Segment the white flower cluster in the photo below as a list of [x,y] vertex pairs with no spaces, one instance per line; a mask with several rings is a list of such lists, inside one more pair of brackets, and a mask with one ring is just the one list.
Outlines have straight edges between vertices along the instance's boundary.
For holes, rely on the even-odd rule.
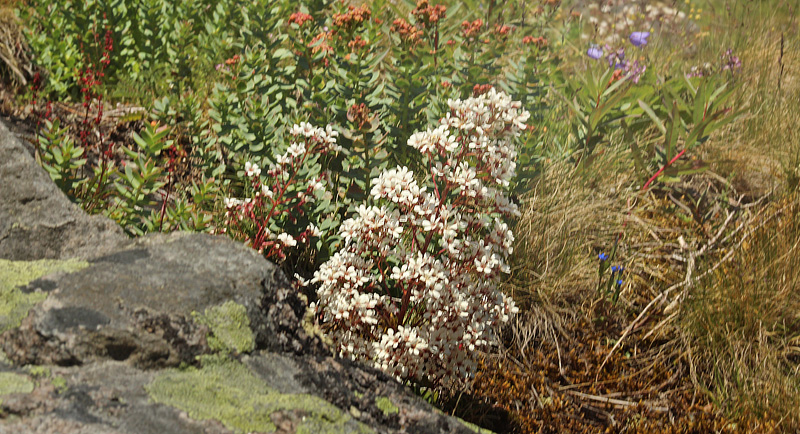
[[514,174],[515,140],[525,128],[530,114],[505,94],[492,90],[478,97],[448,102],[451,110],[436,129],[415,133],[407,143],[428,157],[432,170],[426,183],[420,182],[406,166],[387,170],[374,181],[370,194],[378,206],[359,206],[353,217],[343,222],[340,230],[344,247],[319,268],[311,282],[319,284],[319,299],[314,308],[341,356],[366,361],[400,379],[418,380],[425,378],[440,386],[465,385],[475,372],[477,350],[486,350],[497,338],[497,331],[517,310],[513,301],[497,289],[501,273],[508,272],[507,258],[512,253],[514,236],[503,218],[517,214],[517,208],[506,196],[507,187]]

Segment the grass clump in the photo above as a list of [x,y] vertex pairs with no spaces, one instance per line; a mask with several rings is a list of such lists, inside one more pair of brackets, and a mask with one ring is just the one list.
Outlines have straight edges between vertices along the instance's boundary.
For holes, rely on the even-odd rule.
[[797,375],[800,368],[800,317],[800,256],[798,252],[800,236],[800,202],[795,194],[771,206],[756,227],[745,235],[729,261],[707,275],[690,291],[680,316],[682,335],[691,351],[698,385],[707,390],[715,404],[727,413],[737,418],[749,429],[765,432],[772,430],[791,432],[800,428],[800,382]]

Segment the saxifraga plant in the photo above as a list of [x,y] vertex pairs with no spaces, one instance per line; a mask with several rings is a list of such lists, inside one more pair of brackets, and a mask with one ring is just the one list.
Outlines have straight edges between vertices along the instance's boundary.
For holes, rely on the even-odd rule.
[[323,328],[341,356],[369,362],[399,379],[430,387],[466,387],[476,371],[476,356],[496,341],[499,329],[517,310],[513,301],[497,289],[501,274],[508,272],[507,258],[512,252],[513,234],[504,220],[518,214],[517,207],[506,195],[515,172],[515,140],[525,128],[530,114],[505,94],[490,89],[486,94],[464,100],[449,100],[450,111],[437,128],[412,134],[407,144],[420,152],[427,171],[424,181],[406,167],[399,167],[385,171],[373,181],[370,195],[374,205],[359,205],[354,217],[343,222],[340,233],[345,245],[319,268],[311,282],[319,284],[317,301],[313,307]]

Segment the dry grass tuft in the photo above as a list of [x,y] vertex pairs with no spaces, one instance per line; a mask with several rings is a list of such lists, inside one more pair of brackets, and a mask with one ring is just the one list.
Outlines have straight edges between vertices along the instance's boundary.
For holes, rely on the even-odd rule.
[[566,300],[578,302],[586,296],[586,291],[595,285],[597,274],[596,253],[611,248],[607,241],[618,232],[624,213],[624,199],[617,197],[616,192],[622,191],[628,178],[622,176],[615,182],[602,181],[606,192],[602,193],[592,187],[598,181],[586,178],[567,162],[552,162],[535,182],[527,196],[523,198],[522,216],[514,229],[515,236],[519,242],[515,245],[515,256],[517,263],[513,264],[511,277],[507,283],[507,290],[526,307],[543,303],[550,304]]
[[[732,41],[742,61],[742,66],[734,81],[740,86],[736,106],[749,108],[747,116],[743,121],[737,123],[709,146],[705,156],[717,162],[716,169],[725,176],[733,175],[731,180],[741,192],[758,196],[774,188],[787,187],[794,191],[800,182],[800,138],[796,127],[800,121],[800,56],[800,40],[798,36],[797,5],[792,10],[784,10],[779,3],[772,11],[762,12],[745,9],[739,19],[741,27],[735,34],[738,40]],[[760,7],[755,4],[747,4],[745,8]]]
[[742,244],[731,261],[701,280],[688,297],[681,313],[681,337],[692,350],[699,381],[708,390],[716,405],[738,418],[751,431],[769,432],[773,428],[778,432],[794,432],[800,429],[800,381],[797,376],[800,369],[800,200],[794,196],[772,205],[766,217],[769,221]]
[[2,0],[0,4],[0,80],[4,86],[25,86],[33,73],[33,66],[31,61],[29,49],[14,11],[16,1]]

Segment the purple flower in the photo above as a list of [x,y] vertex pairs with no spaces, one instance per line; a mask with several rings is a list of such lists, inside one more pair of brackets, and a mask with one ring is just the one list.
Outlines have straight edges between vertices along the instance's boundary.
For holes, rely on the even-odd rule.
[[640,64],[638,60],[631,63],[626,63],[624,70],[626,74],[632,74],[632,79],[633,83],[637,84],[646,71],[647,67],[644,65]]
[[587,55],[591,58],[596,60],[601,58],[603,56],[603,52],[602,48],[595,46],[591,46],[587,51]]
[[734,55],[732,49],[728,49],[722,57],[726,62],[722,67],[722,70],[731,70],[732,73],[734,69],[739,69],[742,65],[739,57]]
[[599,261],[604,261],[608,259],[608,255],[605,253],[600,253],[598,256],[598,258],[601,260]]
[[624,68],[626,64],[625,59],[625,52],[624,48],[620,48],[615,51],[613,51],[607,46],[609,53],[606,57],[610,66],[616,69],[620,69]]
[[641,47],[646,45],[648,43],[647,39],[650,35],[650,32],[634,32],[630,35],[629,39],[632,44],[637,47]]

